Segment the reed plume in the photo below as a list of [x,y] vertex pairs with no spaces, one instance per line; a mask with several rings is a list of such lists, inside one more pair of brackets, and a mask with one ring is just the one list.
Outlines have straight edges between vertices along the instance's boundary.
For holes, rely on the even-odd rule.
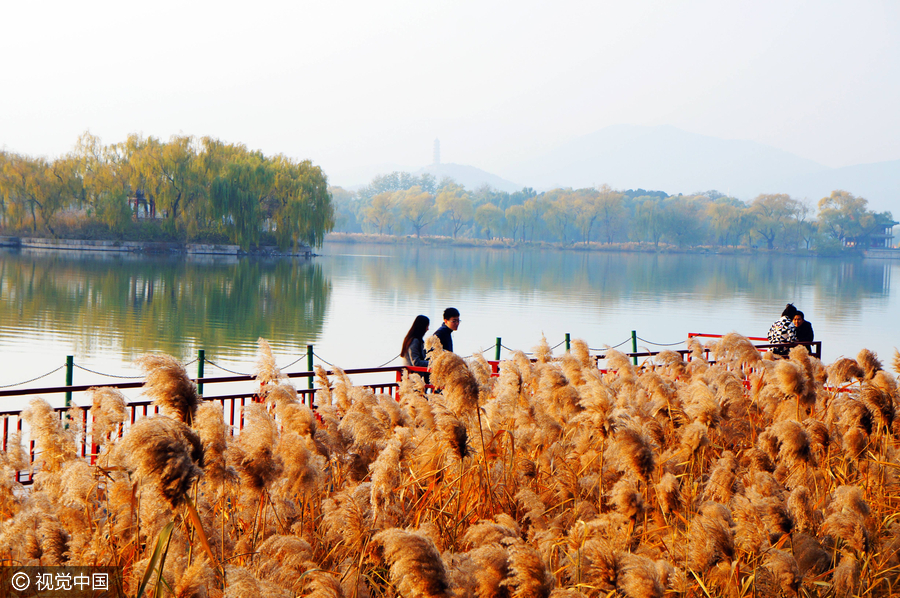
[[264,405],[252,402],[244,407],[245,426],[234,443],[230,446],[229,462],[234,464],[245,487],[254,492],[260,492],[280,475],[283,465],[275,450],[278,443],[278,432],[275,422],[267,412]]
[[784,421],[773,424],[767,431],[775,437],[778,452],[776,460],[781,462],[791,469],[801,463],[810,463],[811,454],[810,439],[804,428],[797,421]]
[[203,462],[203,450],[200,438],[196,433],[179,420],[163,416],[140,418],[131,428],[117,447],[117,457],[133,471],[137,479],[155,486],[162,496],[173,508],[178,506],[183,500],[194,479],[200,475]]
[[870,547],[871,540],[869,531],[866,527],[864,517],[854,510],[846,510],[833,513],[826,518],[821,529],[822,533],[833,538],[842,540],[848,546],[860,552],[867,552]]
[[537,363],[544,364],[548,363],[553,360],[552,350],[549,346],[546,337],[542,334],[540,343],[534,347],[532,351]]
[[575,415],[582,408],[579,406],[580,396],[577,390],[570,385],[569,381],[562,372],[553,367],[546,367],[541,378],[538,392],[549,401],[545,404],[549,409],[551,414],[559,419],[566,420]]
[[883,369],[882,363],[873,352],[864,348],[859,353],[857,357],[857,362],[864,374],[863,378],[866,380],[871,380],[877,372]]
[[730,561],[734,555],[734,523],[730,512],[724,505],[716,503],[704,503],[701,512],[693,521],[688,534],[688,566],[695,570],[706,570],[723,561]]
[[650,439],[639,429],[633,426],[629,426],[621,429],[616,432],[606,452],[606,457],[611,465],[615,466],[621,471],[630,471],[639,479],[645,482],[649,481],[651,475],[655,467],[655,453]]
[[570,355],[577,359],[583,368],[590,369],[594,369],[596,366],[596,359],[590,355],[590,350],[587,342],[582,339],[573,339],[571,343]]
[[782,592],[786,594],[796,594],[800,588],[802,577],[800,573],[799,568],[794,556],[784,551],[776,549],[772,549],[767,553],[764,565],[774,578],[775,585]]
[[709,478],[703,491],[703,496],[705,500],[718,502],[723,504],[729,502],[731,498],[739,489],[739,482],[735,473],[737,468],[737,461],[733,453],[729,451],[725,451],[710,472]]
[[745,337],[739,334],[733,332],[725,335],[722,338],[714,347],[714,356],[717,361],[724,361],[734,363],[742,367],[746,367],[753,366],[762,359],[759,350]]
[[856,361],[846,358],[840,358],[826,368],[828,380],[832,385],[842,385],[852,381],[854,378],[863,379],[865,376],[865,372]]
[[333,575],[323,571],[316,571],[312,570],[307,572],[304,587],[304,595],[308,598],[346,598],[339,580]]
[[286,378],[276,364],[276,360],[273,355],[268,341],[261,337],[258,340],[258,351],[255,372],[254,376],[263,387],[270,385],[277,385],[286,381]]
[[315,404],[321,406],[331,406],[333,403],[333,399],[330,381],[324,368],[320,365],[316,364],[314,367],[317,389],[315,395]]
[[702,380],[696,379],[679,394],[683,397],[684,413],[693,421],[698,421],[708,426],[717,424],[721,418],[720,404],[715,400],[715,396],[706,383]]
[[796,362],[791,360],[779,360],[775,368],[775,376],[781,392],[798,400],[801,396],[805,394],[807,389],[807,383],[802,366]]
[[134,361],[145,373],[144,393],[152,399],[154,405],[158,406],[163,414],[191,425],[195,413],[200,401],[196,386],[190,379],[188,374],[183,365],[173,357],[165,354],[145,354]]
[[548,598],[554,586],[554,580],[537,551],[531,546],[523,542],[515,542],[508,545],[510,575],[500,584],[510,589],[511,598]]
[[634,482],[626,476],[615,483],[610,493],[609,500],[615,511],[624,516],[633,519],[643,514],[645,508],[643,496]]
[[467,363],[470,370],[475,377],[483,393],[488,394],[492,386],[491,367],[481,352],[475,352]]
[[370,502],[373,513],[373,526],[378,529],[395,526],[402,515],[396,493],[401,478],[400,463],[404,452],[409,452],[410,432],[408,428],[398,428],[371,466],[371,487]]
[[508,516],[499,516],[499,521],[483,520],[476,523],[469,527],[466,531],[463,537],[463,543],[473,548],[477,548],[493,544],[499,544],[506,540],[515,540],[520,539],[521,531],[515,521]]
[[664,350],[655,356],[655,360],[671,372],[673,378],[680,378],[684,376],[687,370],[687,365],[680,354],[671,350]]
[[313,494],[324,476],[323,467],[320,456],[311,449],[314,445],[311,439],[307,436],[302,436],[292,431],[284,431],[280,436],[277,449],[277,458],[283,468],[278,479],[278,486],[279,494],[289,500],[301,496]]
[[468,432],[461,420],[452,413],[443,409],[435,408],[435,420],[442,446],[452,456],[454,460],[461,460],[470,455]]
[[118,426],[124,423],[128,415],[127,408],[124,395],[117,389],[106,387],[88,389],[88,394],[91,398],[92,439],[95,444],[108,444],[112,436],[118,432]]
[[384,547],[384,557],[390,568],[390,576],[401,596],[408,597],[420,596],[424,598],[449,598],[453,595],[446,569],[436,548],[432,541],[416,532],[393,528],[379,532],[372,539]]
[[608,348],[605,357],[608,368],[617,372],[618,376],[624,380],[633,380],[636,376],[636,372],[634,367],[628,357],[621,352],[614,349]]
[[629,598],[662,598],[666,589],[660,578],[659,571],[656,564],[652,559],[639,555],[627,553],[622,555],[620,569],[616,585],[618,590]]
[[834,595],[841,598],[852,596],[856,596],[860,585],[860,568],[858,560],[854,555],[846,553],[841,553],[840,563],[835,569],[833,577],[833,587]]
[[676,512],[681,508],[683,499],[678,478],[670,472],[666,472],[660,479],[656,487],[656,494],[659,505],[662,512],[667,514]]
[[[879,430],[891,431],[893,424],[895,416],[895,408],[892,396],[868,380],[862,383],[859,394],[861,400],[871,414],[874,422]],[[879,371],[876,377],[883,373]]]
[[194,427],[200,438],[203,450],[205,480],[212,484],[212,486],[220,491],[226,483],[236,483],[238,478],[236,470],[227,465],[226,454],[228,447],[228,440],[231,435],[229,427],[224,420],[224,414],[222,405],[211,402],[205,402],[198,408],[195,419]]
[[31,400],[28,406],[21,414],[22,419],[31,427],[31,437],[36,443],[35,462],[40,468],[39,478],[50,477],[61,469],[64,463],[77,457],[74,441],[74,430],[68,429],[54,410],[46,401],[40,398],[36,398]]
[[479,388],[478,382],[462,358],[451,352],[444,351],[431,358],[431,379],[435,387],[443,389],[448,407],[458,416],[471,413],[478,408]]

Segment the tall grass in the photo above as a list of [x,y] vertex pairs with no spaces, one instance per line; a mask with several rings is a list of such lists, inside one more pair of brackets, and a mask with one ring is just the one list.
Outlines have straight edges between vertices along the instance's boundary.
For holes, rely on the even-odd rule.
[[168,357],[143,358],[149,392],[163,413],[140,420],[117,438],[125,413],[117,394],[97,390],[92,408],[101,454],[95,466],[76,457],[72,434],[40,399],[25,414],[37,442],[40,469],[30,490],[9,481],[24,457],[16,442],[0,458],[1,557],[5,564],[121,565],[129,595],[219,596],[438,597],[890,596],[900,592],[900,473],[897,381],[870,351],[826,366],[798,347],[784,360],[762,359],[745,338],[730,334],[712,348],[717,362],[704,362],[698,347],[689,362],[670,352],[638,366],[613,350],[606,354],[607,371],[600,371],[584,343],[576,340],[571,353],[555,357],[543,342],[534,363],[520,352],[501,364],[499,377],[491,377],[482,357],[464,359],[435,349],[432,380],[441,391],[430,395],[417,375],[403,377],[398,400],[356,386],[338,369],[331,379],[319,371],[315,413],[303,404],[261,340],[258,378],[262,400],[245,408],[245,429],[233,435],[218,404],[200,404],[183,367]]

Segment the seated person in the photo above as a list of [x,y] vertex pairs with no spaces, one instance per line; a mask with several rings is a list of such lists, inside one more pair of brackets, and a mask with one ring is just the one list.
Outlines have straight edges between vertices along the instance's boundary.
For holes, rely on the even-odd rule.
[[[793,323],[793,319],[797,312],[796,308],[791,304],[787,304],[780,319],[773,323],[768,332],[767,336],[769,343],[793,343],[797,341],[796,330]],[[791,347],[775,347],[771,349],[773,354],[779,356],[788,356]]]
[[[814,342],[814,332],[810,322],[805,320],[803,312],[798,310],[793,318],[793,322],[796,332],[797,342]],[[807,344],[807,348],[810,349],[810,348]]]

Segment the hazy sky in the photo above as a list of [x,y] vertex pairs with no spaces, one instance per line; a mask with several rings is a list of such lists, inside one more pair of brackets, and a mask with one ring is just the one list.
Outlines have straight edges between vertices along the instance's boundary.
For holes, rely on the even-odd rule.
[[499,174],[522,158],[538,155],[567,140],[614,124],[671,125],[702,135],[759,141],[832,166],[900,159],[900,1],[621,2],[451,1],[409,1],[103,2],[4,2],[0,11],[0,49],[3,91],[0,95],[0,149],[52,157],[69,151],[85,129],[113,144],[133,132],[167,139],[173,134],[208,135],[270,153],[311,159],[333,175],[381,162],[417,167],[430,163],[434,138],[441,138],[442,161],[470,164]]

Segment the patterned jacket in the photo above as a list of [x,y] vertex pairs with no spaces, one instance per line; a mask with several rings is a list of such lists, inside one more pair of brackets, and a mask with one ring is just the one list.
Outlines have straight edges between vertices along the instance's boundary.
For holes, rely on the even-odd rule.
[[[770,343],[793,343],[797,342],[796,330],[791,320],[783,315],[780,319],[773,323],[768,332],[767,338]],[[790,347],[777,347],[770,350],[776,355],[785,356],[790,352]]]

